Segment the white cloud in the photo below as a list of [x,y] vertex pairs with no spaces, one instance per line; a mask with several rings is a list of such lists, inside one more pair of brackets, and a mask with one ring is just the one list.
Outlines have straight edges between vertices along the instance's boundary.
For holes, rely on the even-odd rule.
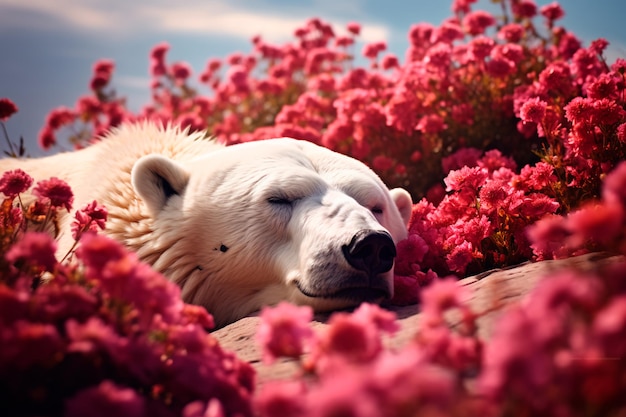
[[[296,9],[292,7],[290,13],[256,10],[233,5],[224,0],[192,0],[183,2],[162,0],[142,1],[110,0],[106,2],[94,0],[0,0],[0,25],[5,29],[50,28],[54,21],[82,32],[105,33],[110,37],[121,37],[138,32],[147,33],[160,33],[215,34],[248,39],[255,35],[261,35],[266,40],[275,42],[290,39],[294,30],[307,19],[317,14],[315,9],[306,8]],[[391,29],[375,22],[366,22],[361,20],[363,28],[361,38],[365,41],[389,41]],[[348,21],[325,16],[339,32]]]

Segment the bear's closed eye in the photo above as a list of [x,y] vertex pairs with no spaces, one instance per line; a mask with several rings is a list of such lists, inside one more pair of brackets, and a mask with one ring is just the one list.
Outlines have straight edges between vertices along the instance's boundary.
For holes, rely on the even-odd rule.
[[294,201],[285,197],[270,197],[267,199],[268,203],[275,205],[291,205]]

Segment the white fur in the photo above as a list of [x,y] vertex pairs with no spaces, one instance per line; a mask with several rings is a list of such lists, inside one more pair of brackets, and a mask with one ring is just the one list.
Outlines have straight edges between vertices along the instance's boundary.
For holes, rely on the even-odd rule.
[[[229,323],[266,305],[284,300],[311,305],[319,311],[345,307],[359,302],[353,298],[307,296],[301,291],[332,293],[355,274],[340,250],[360,229],[387,231],[396,242],[406,237],[406,227],[411,211],[411,199],[406,191],[398,189],[390,191],[372,171],[360,162],[305,141],[283,138],[224,147],[197,134],[192,134],[172,128],[159,128],[151,124],[126,125],[110,133],[108,137],[86,149],[39,159],[0,160],[0,171],[21,167],[37,180],[56,176],[67,181],[75,193],[75,209],[94,199],[107,207],[109,216],[105,233],[121,242],[181,287],[185,301],[205,306],[214,316],[218,325]],[[61,219],[60,252],[66,251],[72,244],[69,228],[72,214]],[[392,289],[392,272],[388,271],[376,278],[385,281]],[[277,198],[294,200],[292,204],[276,204]]]

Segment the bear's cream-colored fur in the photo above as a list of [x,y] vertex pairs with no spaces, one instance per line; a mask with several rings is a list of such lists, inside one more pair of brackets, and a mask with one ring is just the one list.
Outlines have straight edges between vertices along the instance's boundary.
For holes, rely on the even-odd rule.
[[[105,234],[116,239],[181,287],[184,301],[205,306],[214,316],[219,327],[268,305],[284,300],[311,305],[318,311],[348,307],[363,301],[380,301],[393,295],[392,264],[396,243],[405,237],[411,210],[411,198],[405,190],[389,190],[374,172],[358,161],[305,141],[281,138],[224,147],[213,141],[204,139],[204,135],[145,123],[126,125],[113,131],[101,141],[85,149],[37,159],[0,159],[0,172],[21,167],[37,181],[55,176],[69,182],[75,195],[74,209],[94,200],[107,207],[109,214]],[[72,245],[70,226],[73,217],[72,213],[61,217],[58,253],[65,253]]]

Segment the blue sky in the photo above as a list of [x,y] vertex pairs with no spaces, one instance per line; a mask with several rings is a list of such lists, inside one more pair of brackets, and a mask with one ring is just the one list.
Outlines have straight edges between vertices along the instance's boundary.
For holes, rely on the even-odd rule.
[[[136,110],[149,100],[148,53],[155,44],[165,40],[172,46],[168,56],[170,62],[181,60],[189,62],[197,73],[203,69],[208,58],[225,56],[236,51],[247,52],[251,50],[250,37],[259,34],[268,41],[279,42],[289,40],[295,28],[311,17],[319,17],[334,24],[337,30],[352,20],[362,24],[364,41],[386,40],[390,50],[402,58],[407,45],[407,32],[412,23],[425,22],[437,24],[451,15],[451,1],[445,0],[247,0],[106,0],[0,0],[0,96],[12,99],[21,110],[6,123],[10,134],[15,139],[24,136],[30,155],[42,155],[36,144],[38,132],[48,111],[60,105],[72,107],[78,97],[87,93],[93,63],[100,58],[112,59],[117,64],[113,82],[119,93],[128,97],[130,108]],[[604,37],[610,42],[609,59],[626,56],[626,2],[611,0],[562,0],[561,4],[567,14],[560,23],[573,32],[587,45],[593,39]],[[490,0],[479,0],[473,9],[497,10]],[[535,0],[539,6],[553,1]]]

